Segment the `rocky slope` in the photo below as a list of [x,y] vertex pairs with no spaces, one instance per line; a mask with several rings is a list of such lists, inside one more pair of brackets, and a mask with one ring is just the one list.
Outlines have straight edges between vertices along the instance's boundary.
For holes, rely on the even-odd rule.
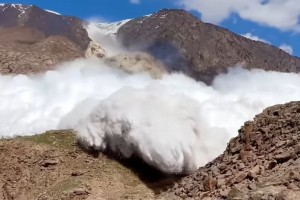
[[230,141],[224,153],[213,161],[200,169],[192,175],[183,179],[172,188],[169,192],[180,199],[239,199],[244,200],[248,199],[255,200],[259,199],[294,200],[299,199],[300,193],[300,147],[299,143],[300,135],[300,102],[293,102],[285,104],[273,106],[266,109],[255,117],[253,121],[246,122],[244,126],[240,129],[238,136]]
[[6,200],[17,199],[132,199],[180,199],[201,199],[210,200],[223,199],[256,200],[260,199],[271,200],[298,200],[300,193],[300,147],[298,143],[300,128],[300,102],[292,102],[286,104],[269,107],[255,117],[253,121],[248,121],[240,130],[238,136],[230,141],[225,152],[213,161],[202,167],[195,173],[178,181],[179,177],[166,177],[137,160],[133,159],[128,161],[116,161],[107,155],[91,152],[85,152],[76,144],[75,137],[72,131],[50,131],[44,134],[29,137],[6,140],[0,140],[0,199]]
[[[26,199],[37,200],[55,200],[59,199],[66,200],[120,200],[127,199],[138,200],[145,199],[147,200],[156,199],[164,200],[155,194],[160,186],[166,184],[169,180],[159,178],[148,168],[137,163],[135,164],[122,162],[118,162],[102,154],[90,154],[81,150],[76,144],[74,135],[72,131],[49,131],[47,133],[32,137],[7,140],[0,140],[0,200],[22,200]],[[135,169],[144,169],[145,171],[138,171]]]
[[55,64],[65,61],[74,60],[75,58],[84,57],[85,53],[89,46],[91,41],[86,30],[85,29],[81,20],[74,17],[68,17],[60,15],[56,13],[43,10],[35,6],[29,6],[17,4],[0,4],[0,74],[38,72],[53,68]]
[[124,45],[131,48],[149,52],[155,57],[162,60],[169,68],[169,70],[176,70],[183,71],[195,78],[209,83],[214,75],[225,71],[227,67],[233,66],[239,63],[243,63],[245,67],[254,68],[284,72],[298,72],[300,69],[300,59],[292,56],[281,50],[273,46],[257,41],[253,41],[244,37],[240,36],[220,27],[210,24],[204,23],[184,10],[162,10],[151,15],[132,20],[126,23],[119,29],[117,34]]

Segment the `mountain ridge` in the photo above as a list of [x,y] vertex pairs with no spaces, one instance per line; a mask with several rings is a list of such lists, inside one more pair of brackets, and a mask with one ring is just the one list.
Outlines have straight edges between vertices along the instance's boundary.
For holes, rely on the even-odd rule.
[[76,17],[66,17],[53,12],[46,11],[34,5],[10,4],[0,4],[0,45],[1,49],[0,60],[0,74],[21,74],[36,73],[54,69],[56,65],[63,62],[85,57],[86,52],[90,46],[91,40],[88,35],[87,31],[84,26],[84,22]]
[[118,37],[126,47],[147,52],[159,59],[163,60],[170,70],[182,71],[196,79],[210,83],[215,75],[226,71],[227,68],[239,64],[243,65],[247,68],[257,68],[271,71],[288,72],[299,72],[300,68],[300,59],[296,57],[292,56],[280,49],[259,41],[254,41],[234,33],[221,27],[203,22],[196,17],[184,10],[170,9],[164,9],[147,17],[143,17],[131,20],[122,26],[117,33]]

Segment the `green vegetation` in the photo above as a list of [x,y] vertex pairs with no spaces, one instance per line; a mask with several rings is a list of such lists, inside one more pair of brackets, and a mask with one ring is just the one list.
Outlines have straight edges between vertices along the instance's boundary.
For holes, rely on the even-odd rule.
[[75,136],[74,131],[70,130],[51,130],[53,131],[48,131],[42,134],[32,136],[20,137],[20,138],[25,140],[34,142],[38,144],[44,144],[65,149],[74,149],[76,146],[76,140]]

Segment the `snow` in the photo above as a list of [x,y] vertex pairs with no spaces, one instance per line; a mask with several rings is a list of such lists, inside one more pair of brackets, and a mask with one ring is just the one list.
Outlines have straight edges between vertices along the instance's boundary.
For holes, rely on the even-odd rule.
[[166,18],[166,15],[168,14],[165,14],[160,17],[162,19]]
[[2,10],[3,12],[8,8],[10,7],[18,10],[18,11],[21,13],[17,16],[20,17],[24,14],[25,14],[26,10],[33,5],[27,6],[20,4],[9,4],[1,3],[0,6],[3,7]]
[[132,19],[125,19],[127,20],[117,21],[119,22],[107,23],[101,23],[97,24],[97,27],[102,34],[105,35],[109,35],[116,34],[120,27],[124,25],[126,23]]
[[[8,8],[10,7],[18,10],[21,13],[17,16],[20,17],[24,14],[25,14],[26,10],[28,10],[28,8],[29,8],[33,5],[26,6],[28,5],[16,4],[10,4],[0,3],[0,7],[4,7],[2,9],[3,12]],[[45,11],[46,11],[53,14],[57,15],[61,15],[61,14],[54,11],[45,9]]]
[[45,9],[45,11],[49,12],[50,13],[51,13],[58,15],[62,15],[60,13],[50,10]]
[[143,21],[149,17],[150,17],[154,14],[147,14],[149,15],[144,15],[142,19],[137,22],[140,23],[140,24],[144,22]]

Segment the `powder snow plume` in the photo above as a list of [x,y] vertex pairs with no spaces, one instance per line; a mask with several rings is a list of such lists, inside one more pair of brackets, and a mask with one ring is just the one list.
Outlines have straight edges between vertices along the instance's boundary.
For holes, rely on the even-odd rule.
[[127,74],[119,70],[110,68],[94,60],[77,60],[65,64],[55,71],[49,71],[43,74],[32,76],[19,75],[15,76],[0,76],[0,137],[11,137],[38,134],[50,129],[67,129],[72,128],[77,130],[80,141],[87,147],[92,147],[100,149],[109,149],[122,154],[126,157],[137,154],[151,165],[167,173],[189,173],[216,157],[224,150],[230,138],[237,135],[237,131],[245,121],[253,118],[258,113],[267,106],[300,99],[300,75],[256,70],[249,71],[241,68],[232,68],[228,73],[217,76],[211,87],[196,81],[182,74],[174,74],[164,75],[160,80],[155,80],[146,74]]
[[[87,148],[112,151],[125,157],[138,156],[150,165],[166,173],[190,173],[213,159],[223,152],[229,139],[237,135],[239,129],[244,122],[251,119],[265,108],[272,105],[300,99],[300,75],[259,70],[253,70],[249,71],[238,67],[231,68],[228,73],[217,76],[210,87],[180,73],[165,74],[159,79],[152,79],[150,75],[146,73],[129,74],[116,68],[110,68],[107,64],[96,59],[79,59],[58,66],[56,70],[37,75],[0,76],[0,137],[13,137],[40,134],[48,130],[59,129],[74,129],[77,133],[78,140]],[[105,36],[97,34],[97,27],[92,24],[88,29],[91,38],[109,51],[109,56],[120,53],[126,53],[126,49],[120,46],[112,35]]]

